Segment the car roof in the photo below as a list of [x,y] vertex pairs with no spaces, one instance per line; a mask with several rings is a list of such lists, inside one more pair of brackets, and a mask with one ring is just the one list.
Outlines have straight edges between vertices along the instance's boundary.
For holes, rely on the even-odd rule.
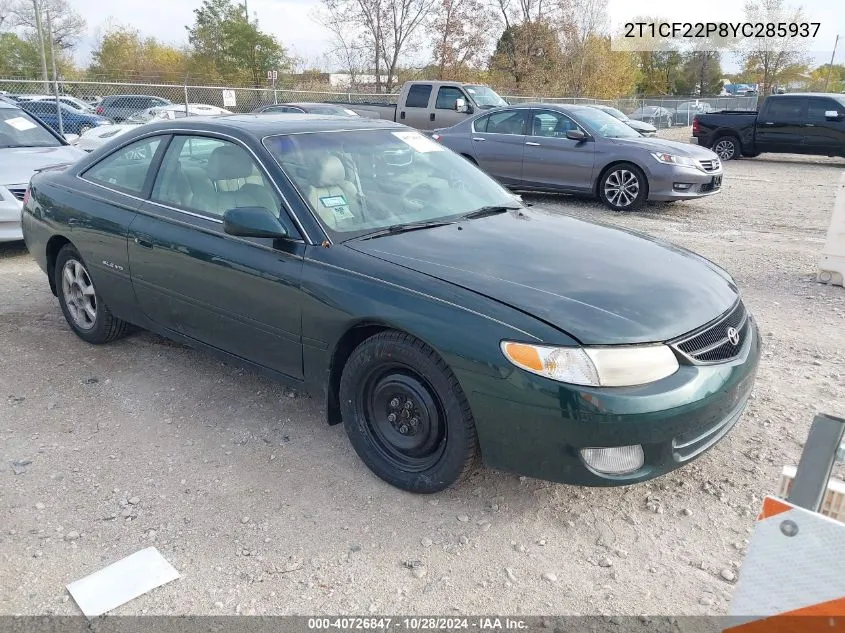
[[388,120],[362,118],[348,118],[325,115],[303,114],[263,114],[256,113],[207,116],[193,116],[171,121],[157,122],[143,126],[145,132],[174,129],[183,132],[187,131],[228,133],[235,132],[245,133],[259,139],[266,136],[290,134],[322,132],[349,131],[371,129],[402,129],[406,127]]

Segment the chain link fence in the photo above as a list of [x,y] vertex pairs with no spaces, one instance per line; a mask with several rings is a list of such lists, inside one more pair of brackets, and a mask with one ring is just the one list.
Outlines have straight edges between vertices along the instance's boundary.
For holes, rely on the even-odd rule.
[[[139,95],[159,97],[175,103],[206,104],[225,108],[235,112],[250,112],[262,105],[291,102],[397,103],[398,94],[382,94],[301,90],[285,88],[232,88],[224,86],[207,86],[139,83],[117,83],[78,81],[61,81],[58,86],[60,95],[79,99],[93,105],[103,97],[119,95]],[[758,96],[730,97],[652,97],[605,100],[599,99],[512,95],[503,97],[511,104],[533,102],[568,104],[595,104],[613,107],[632,117],[663,127],[675,125],[690,125],[694,116],[699,113],[722,110],[756,110]],[[55,85],[38,80],[0,80],[0,91],[13,95],[38,95],[54,99]]]

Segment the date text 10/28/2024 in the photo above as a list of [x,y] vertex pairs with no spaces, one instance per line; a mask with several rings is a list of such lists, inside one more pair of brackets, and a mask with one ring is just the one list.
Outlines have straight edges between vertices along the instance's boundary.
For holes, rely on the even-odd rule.
[[396,618],[384,617],[338,617],[308,618],[308,630],[358,631],[363,630],[405,630],[409,631],[430,630],[444,631],[459,630],[523,630],[529,627],[524,620],[505,617],[425,617],[421,616]]
[[802,38],[811,39],[817,37],[822,22],[677,22],[626,22],[624,26],[624,38],[631,38],[722,38]]

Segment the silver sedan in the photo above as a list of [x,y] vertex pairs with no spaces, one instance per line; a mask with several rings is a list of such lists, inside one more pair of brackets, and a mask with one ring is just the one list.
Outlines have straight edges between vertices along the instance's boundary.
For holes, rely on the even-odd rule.
[[722,183],[722,165],[717,155],[708,149],[689,144],[644,137],[624,123],[600,110],[586,106],[546,104],[538,103],[507,107],[485,112],[449,128],[434,131],[432,138],[472,161],[507,187],[518,190],[555,191],[595,195],[613,210],[626,211],[635,210],[647,201],[669,201],[690,199],[719,193]]

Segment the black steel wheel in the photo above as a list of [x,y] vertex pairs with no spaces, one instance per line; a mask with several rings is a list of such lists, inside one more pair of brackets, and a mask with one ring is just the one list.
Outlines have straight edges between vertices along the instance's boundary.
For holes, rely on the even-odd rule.
[[409,335],[398,332],[383,332],[364,341],[353,351],[342,372],[339,395],[344,426],[354,448],[362,460],[375,474],[396,487],[418,493],[434,493],[449,487],[471,472],[478,452],[475,425],[465,397],[453,373],[432,349]]

